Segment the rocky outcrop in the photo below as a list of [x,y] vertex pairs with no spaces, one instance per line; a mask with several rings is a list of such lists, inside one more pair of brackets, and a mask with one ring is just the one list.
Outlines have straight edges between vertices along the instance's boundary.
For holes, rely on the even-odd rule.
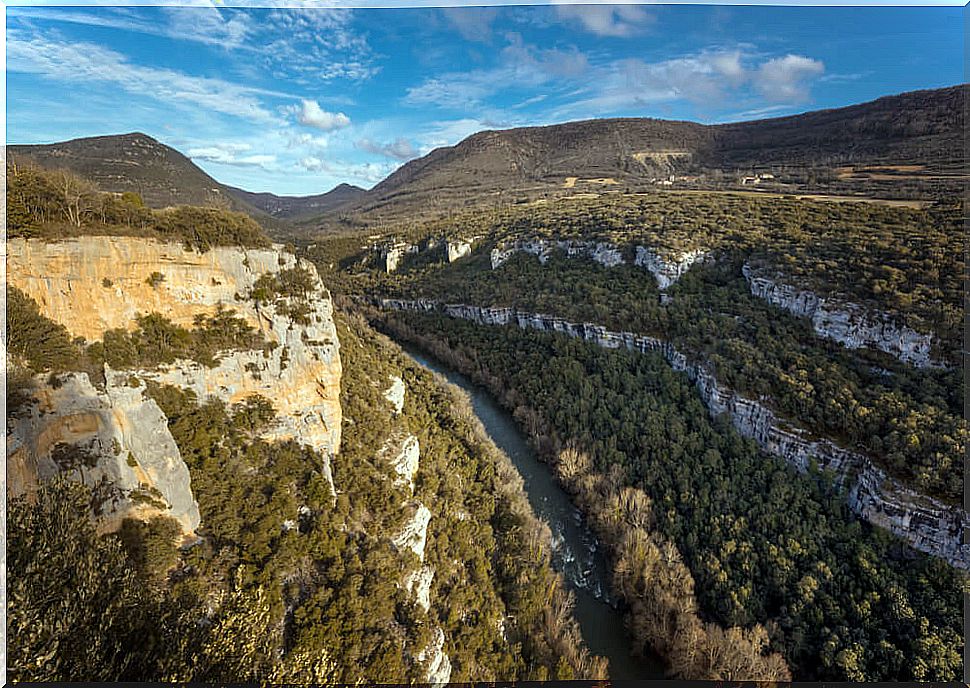
[[666,290],[696,263],[701,262],[708,258],[709,254],[706,250],[700,249],[684,252],[669,259],[665,258],[655,251],[646,247],[638,246],[636,250],[635,264],[646,268],[656,278],[660,290]]
[[402,242],[397,242],[392,244],[379,247],[379,258],[382,269],[387,273],[392,273],[396,271],[405,255],[412,253],[417,253],[419,249],[416,245]]
[[431,512],[425,505],[417,503],[412,506],[413,514],[407,521],[399,534],[393,538],[392,543],[400,550],[410,549],[423,563],[428,528],[431,518]]
[[435,573],[434,569],[428,566],[423,566],[409,573],[404,580],[404,587],[412,597],[416,604],[426,612],[430,610],[430,589]]
[[427,664],[425,682],[432,684],[445,684],[449,682],[452,668],[449,657],[443,650],[445,642],[444,631],[439,627],[435,629],[434,637],[428,647],[424,649],[415,656],[418,661]]
[[756,269],[746,263],[742,269],[752,294],[799,317],[809,318],[816,333],[851,349],[872,348],[891,354],[900,360],[918,367],[928,367],[942,365],[931,357],[934,341],[933,335],[924,334],[898,324],[886,314],[868,310],[859,305],[823,298],[811,291],[800,289],[781,281],[780,276]]
[[383,394],[384,398],[388,400],[394,408],[396,414],[402,413],[404,406],[406,388],[402,379],[398,376],[391,376],[391,385]]
[[419,441],[414,435],[408,435],[403,442],[399,452],[392,462],[392,467],[397,475],[395,479],[395,484],[407,485],[413,493],[414,487],[414,480],[419,467],[420,452]]
[[[212,397],[233,405],[256,393],[272,402],[279,419],[265,432],[266,439],[293,439],[320,452],[324,460],[323,472],[330,477],[330,459],[339,449],[341,425],[340,390],[341,365],[331,297],[311,264],[283,251],[281,245],[270,249],[214,248],[202,254],[178,244],[141,238],[88,236],[57,242],[17,239],[8,242],[8,281],[38,302],[42,314],[64,325],[72,335],[91,340],[101,339],[107,329],[133,329],[137,316],[157,312],[177,324],[191,328],[197,315],[212,315],[220,308],[231,310],[252,325],[271,346],[271,350],[221,352],[218,363],[212,369],[194,361],[182,360],[155,369],[108,373],[108,388],[117,387],[120,377],[152,380],[193,391],[201,401]],[[264,275],[299,268],[309,273],[312,286],[305,299],[306,313],[298,322],[288,314],[293,298],[281,298],[279,305],[257,301],[250,296],[257,281]],[[161,280],[147,280],[152,273],[160,273]]]
[[448,263],[452,263],[470,254],[472,249],[471,243],[467,241],[459,239],[454,240],[448,240],[446,248],[446,257]]
[[[813,467],[833,474],[837,486],[845,490],[849,506],[860,517],[899,536],[917,550],[942,558],[958,568],[970,570],[970,546],[962,545],[962,531],[970,526],[968,512],[917,493],[888,475],[867,456],[841,447],[830,440],[814,438],[809,432],[778,416],[762,402],[748,398],[721,386],[705,364],[691,359],[668,342],[660,339],[626,332],[616,332],[592,323],[574,323],[547,315],[521,312],[513,308],[489,308],[460,304],[449,304],[439,307],[446,315],[488,325],[510,325],[547,332],[557,332],[612,349],[624,348],[642,352],[657,352],[664,356],[673,368],[686,374],[694,383],[712,415],[727,413],[741,435],[752,438],[766,451],[783,458],[803,473]],[[405,310],[428,311],[426,300]],[[382,300],[383,308],[397,308],[401,301]]]
[[[497,269],[516,253],[523,252],[537,256],[541,264],[545,264],[555,251],[562,251],[569,257],[584,257],[607,267],[612,267],[626,263],[622,249],[612,243],[571,240],[551,240],[535,238],[502,243],[493,248],[491,255],[491,268]],[[637,245],[633,264],[646,268],[653,275],[662,291],[667,289],[695,264],[706,260],[710,254],[705,249],[695,249],[667,258],[653,249]]]
[[607,267],[612,267],[624,263],[623,255],[619,248],[609,243],[571,240],[549,240],[535,238],[500,244],[493,249],[490,256],[492,269],[498,268],[514,254],[520,252],[524,252],[537,256],[541,264],[545,264],[553,253],[558,250],[563,251],[568,257],[584,257]]
[[97,390],[84,372],[61,375],[53,385],[38,376],[34,402],[26,407],[20,415],[8,418],[7,453],[9,495],[13,497],[34,491],[41,482],[61,473],[73,476],[94,489],[104,529],[114,530],[125,516],[145,518],[155,515],[170,516],[178,521],[186,535],[193,533],[200,523],[199,508],[192,494],[189,471],[168,428],[167,419],[155,401],[146,396],[145,384],[133,377],[108,372],[104,391]]

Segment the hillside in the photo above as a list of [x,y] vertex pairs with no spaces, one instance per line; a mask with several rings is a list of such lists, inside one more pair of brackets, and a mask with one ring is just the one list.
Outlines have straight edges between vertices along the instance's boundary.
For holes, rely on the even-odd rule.
[[326,193],[308,196],[280,196],[267,192],[257,193],[230,186],[224,187],[232,196],[249,205],[276,218],[292,220],[333,211],[354,201],[366,193],[365,189],[346,183],[342,183]]
[[933,198],[958,192],[962,183],[963,103],[966,85],[887,96],[867,103],[773,119],[717,125],[638,118],[588,120],[548,126],[477,132],[454,146],[439,148],[404,165],[344,210],[385,217],[405,216],[416,210],[446,211],[481,202],[483,196],[491,201],[520,202],[550,195],[644,190],[661,187],[689,189],[747,189],[791,193],[822,193],[872,196],[879,198]]
[[104,191],[119,193],[130,191],[138,193],[149,207],[161,208],[176,205],[214,206],[244,212],[259,220],[269,220],[267,214],[230,192],[229,188],[209,176],[182,153],[142,133],[81,138],[46,145],[19,145],[7,146],[10,159],[28,159],[45,168],[69,170],[93,181]]

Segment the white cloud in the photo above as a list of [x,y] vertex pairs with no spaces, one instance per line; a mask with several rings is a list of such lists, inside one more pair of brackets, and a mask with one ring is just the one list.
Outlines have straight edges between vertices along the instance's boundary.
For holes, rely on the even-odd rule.
[[97,82],[112,85],[130,94],[152,98],[169,106],[194,105],[209,111],[264,122],[275,120],[270,112],[263,107],[258,96],[267,95],[282,97],[286,95],[240,85],[214,78],[192,76],[175,70],[137,65],[130,62],[124,55],[92,43],[76,43],[60,42],[38,35],[28,35],[18,30],[8,32],[7,53],[7,67],[8,71],[34,74],[68,84]]
[[324,162],[319,158],[312,156],[304,157],[299,161],[299,165],[306,171],[317,172],[324,170],[325,166]]
[[319,174],[326,174],[333,178],[345,181],[361,183],[367,185],[373,184],[382,180],[397,166],[392,163],[355,163],[337,160],[324,160],[314,156],[309,156],[302,159],[296,164],[296,168],[303,171]]
[[768,99],[777,102],[802,102],[808,100],[809,96],[808,80],[814,77],[819,77],[825,72],[824,64],[820,61],[797,55],[789,54],[783,57],[769,60],[762,64],[753,76],[754,84],[758,91]]
[[245,143],[217,143],[212,145],[192,148],[188,149],[186,153],[191,159],[195,160],[242,167],[259,167],[270,170],[276,162],[276,155],[260,154],[239,155],[252,149],[252,145]]
[[640,6],[634,5],[555,5],[556,13],[559,18],[580,23],[584,29],[598,36],[607,37],[629,37],[642,32],[644,28],[653,22],[654,17]]
[[593,68],[594,74],[571,94],[573,100],[549,113],[556,119],[595,116],[667,102],[686,101],[705,108],[718,109],[731,98],[745,102],[753,111],[759,102],[748,102],[755,94],[771,102],[795,103],[808,99],[811,80],[821,75],[825,68],[821,62],[807,57],[791,55],[760,62],[757,55],[741,50],[709,49],[680,57],[654,62],[632,59],[619,60]]
[[312,100],[303,100],[300,106],[292,106],[285,109],[288,113],[295,114],[300,124],[326,131],[330,131],[349,126],[351,122],[349,117],[342,112],[334,113],[323,110],[317,102]]
[[357,147],[364,151],[403,161],[413,158],[418,156],[418,151],[410,141],[404,137],[400,137],[393,141],[388,143],[379,143],[367,138],[362,139],[357,142]]

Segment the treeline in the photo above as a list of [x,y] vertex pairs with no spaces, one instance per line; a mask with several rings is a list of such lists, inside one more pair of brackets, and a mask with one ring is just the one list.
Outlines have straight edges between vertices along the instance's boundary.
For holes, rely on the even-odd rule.
[[869,455],[894,476],[921,491],[955,504],[962,500],[964,456],[970,429],[963,417],[962,368],[916,369],[880,351],[851,350],[817,336],[806,319],[796,317],[751,295],[741,271],[744,256],[725,254],[714,264],[696,265],[668,290],[669,301],[662,306],[655,281],[643,269],[628,265],[606,268],[590,261],[554,255],[541,267],[535,257],[518,253],[493,272],[483,251],[464,261],[413,279],[402,277],[387,281],[379,292],[404,298],[421,297],[486,306],[514,306],[532,312],[547,313],[576,322],[593,322],[615,330],[661,337],[696,358],[710,362],[720,382],[752,398],[763,398],[780,415]]
[[217,246],[268,247],[270,242],[256,222],[245,214],[218,208],[183,206],[154,210],[145,206],[140,196],[132,191],[119,194],[102,192],[91,182],[67,170],[50,170],[27,163],[7,161],[7,238],[38,238],[59,239],[88,234],[101,234],[147,236],[183,242],[187,246],[203,252]]
[[[798,680],[956,680],[961,670],[961,616],[963,576],[941,561],[915,552],[889,534],[855,520],[823,477],[800,476],[780,459],[763,454],[752,441],[742,439],[724,418],[712,421],[689,381],[657,356],[605,350],[566,337],[508,328],[483,327],[432,315],[407,313],[388,315],[383,321],[397,336],[420,343],[437,356],[485,384],[516,417],[551,464],[566,460],[559,470],[579,494],[592,489],[586,505],[595,521],[611,494],[640,503],[633,521],[639,528],[652,521],[652,528],[628,541],[631,552],[616,544],[617,589],[644,596],[633,609],[632,628],[658,651],[689,665],[676,669],[682,676],[698,670],[696,655],[670,643],[678,629],[692,626],[658,614],[654,595],[689,611],[690,590],[671,550],[650,547],[644,537],[659,537],[674,547],[689,572],[700,619],[749,629],[750,648],[761,647],[763,626],[770,650],[780,652]],[[625,517],[613,522],[611,542],[623,543]],[[591,457],[588,465],[560,452],[571,447]],[[706,634],[735,646],[740,637],[731,632]],[[685,630],[688,648],[702,641]],[[647,499],[624,493],[625,487],[642,491]],[[655,588],[680,591],[664,598]]]

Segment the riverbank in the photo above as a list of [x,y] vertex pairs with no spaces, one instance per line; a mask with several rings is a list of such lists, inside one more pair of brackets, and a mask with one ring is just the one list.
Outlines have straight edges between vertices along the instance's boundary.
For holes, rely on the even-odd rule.
[[602,545],[586,524],[580,512],[557,481],[551,467],[540,459],[510,415],[489,393],[467,376],[450,367],[414,344],[402,344],[402,349],[418,364],[445,377],[449,382],[465,390],[471,399],[473,410],[496,445],[506,453],[522,476],[526,493],[535,514],[548,523],[553,533],[553,564],[566,580],[576,599],[574,613],[590,652],[609,659],[609,673],[612,680],[664,679],[664,666],[659,657],[652,655],[638,657],[631,653],[632,644],[624,622],[625,605],[618,604],[612,592],[610,568],[601,549]]

